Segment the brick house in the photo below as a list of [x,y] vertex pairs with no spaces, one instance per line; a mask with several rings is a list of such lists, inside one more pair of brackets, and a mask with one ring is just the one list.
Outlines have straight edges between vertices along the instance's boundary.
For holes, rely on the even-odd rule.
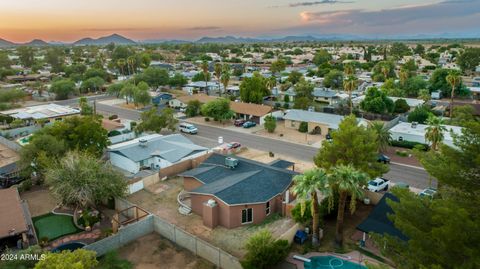
[[[194,169],[182,173],[185,191],[190,195],[191,208],[194,213],[202,216],[204,225],[213,228],[219,225],[228,228],[233,228],[249,224],[259,224],[268,216],[273,213],[279,213],[284,216],[286,212],[286,206],[289,202],[291,195],[289,191],[293,177],[299,173],[286,169],[294,164],[284,161],[266,164],[238,157],[231,158],[215,153]],[[230,165],[228,161],[232,162],[236,165]]]

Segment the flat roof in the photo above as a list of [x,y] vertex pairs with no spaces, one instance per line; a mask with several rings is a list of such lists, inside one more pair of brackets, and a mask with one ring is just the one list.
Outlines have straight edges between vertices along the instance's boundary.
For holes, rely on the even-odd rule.
[[68,106],[64,106],[52,103],[42,105],[26,107],[16,109],[8,110],[0,112],[0,114],[7,115],[17,119],[38,119],[53,118],[63,116],[79,114],[81,110],[73,108]]
[[[405,122],[401,122],[396,125],[390,129],[390,132],[400,134],[415,135],[424,137],[426,132],[426,127],[427,129],[428,125],[421,124],[417,124],[416,128],[412,128],[412,123]],[[462,131],[462,127],[456,126],[447,125],[443,125],[446,129],[447,130],[443,132],[445,141],[446,140],[453,140],[453,139],[450,133],[452,130],[456,135],[461,135]]]
[[18,192],[16,188],[10,188],[8,189],[0,189],[0,197],[2,197],[2,201],[0,204],[0,239],[3,238],[8,237],[22,233],[28,231],[28,228],[24,212]]

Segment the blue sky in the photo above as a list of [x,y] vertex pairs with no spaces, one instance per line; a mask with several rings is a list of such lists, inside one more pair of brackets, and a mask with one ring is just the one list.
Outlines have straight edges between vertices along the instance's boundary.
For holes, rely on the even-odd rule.
[[193,39],[204,36],[221,36],[226,35],[249,36],[275,36],[313,34],[319,35],[332,33],[377,36],[432,34],[451,33],[480,33],[480,0],[426,0],[422,1],[376,0],[248,0],[235,1],[231,0],[136,0],[132,1],[120,0],[1,0],[0,5],[0,38],[18,41],[26,41],[35,38],[50,40],[72,41],[85,36],[95,37],[117,33],[136,39]]

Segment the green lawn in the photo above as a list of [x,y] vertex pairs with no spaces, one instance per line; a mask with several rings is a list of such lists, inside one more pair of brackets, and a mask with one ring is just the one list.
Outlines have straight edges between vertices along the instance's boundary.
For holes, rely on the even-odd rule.
[[38,238],[40,239],[46,237],[51,241],[60,237],[71,234],[77,233],[82,231],[75,226],[73,222],[73,217],[65,215],[56,215],[52,213],[47,214],[32,218]]

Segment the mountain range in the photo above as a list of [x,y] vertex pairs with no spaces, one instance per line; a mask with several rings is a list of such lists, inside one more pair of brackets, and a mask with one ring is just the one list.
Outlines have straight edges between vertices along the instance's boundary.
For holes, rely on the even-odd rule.
[[151,39],[136,41],[125,37],[118,34],[114,34],[96,39],[92,38],[84,38],[71,43],[67,43],[55,41],[47,42],[39,39],[35,39],[27,43],[15,43],[0,38],[0,47],[29,46],[67,45],[106,45],[112,43],[120,45],[151,44],[168,43],[173,44],[196,43],[204,44],[207,43],[223,43],[227,44],[250,43],[285,42],[297,42],[320,41],[342,41],[355,40],[359,41],[366,40],[410,40],[433,39],[473,38],[478,39],[480,34],[465,34],[463,35],[447,33],[432,35],[434,34],[430,34],[402,36],[401,35],[385,36],[381,37],[377,36],[365,36],[345,34],[301,35],[296,36],[270,37],[266,36],[253,38],[247,37],[224,36],[222,37],[203,37],[194,41],[169,39]]

